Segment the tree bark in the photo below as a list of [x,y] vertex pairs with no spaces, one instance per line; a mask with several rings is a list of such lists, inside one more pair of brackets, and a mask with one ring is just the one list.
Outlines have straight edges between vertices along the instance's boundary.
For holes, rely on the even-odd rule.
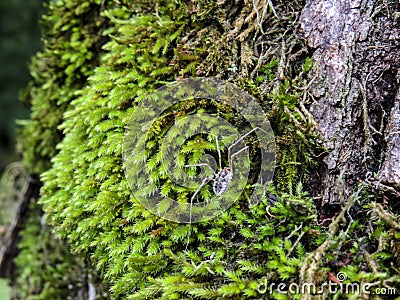
[[18,253],[18,244],[20,240],[19,234],[23,223],[28,213],[30,200],[36,201],[39,197],[39,191],[41,184],[39,180],[33,176],[28,176],[25,181],[25,184],[20,193],[14,214],[11,223],[5,227],[6,229],[5,236],[1,239],[0,250],[0,277],[14,278],[14,264],[13,260]]
[[399,87],[400,73],[399,5],[397,1],[359,0],[355,1],[343,0],[308,0],[302,12],[300,22],[309,46],[315,49],[313,57],[314,64],[310,94],[313,101],[309,108],[317,124],[327,150],[326,155],[323,159],[324,166],[313,176],[319,176],[318,184],[314,186],[313,195],[321,197],[321,207],[331,207],[346,200],[360,183],[371,185],[380,189],[389,191],[391,195],[399,196],[400,178],[400,113],[399,109],[400,95]]

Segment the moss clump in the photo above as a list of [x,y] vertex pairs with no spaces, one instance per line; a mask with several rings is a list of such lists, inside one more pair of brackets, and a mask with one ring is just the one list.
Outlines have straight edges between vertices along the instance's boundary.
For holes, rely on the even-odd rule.
[[[47,8],[48,12],[41,21],[44,50],[34,57],[30,68],[33,79],[22,95],[22,101],[31,106],[32,112],[30,120],[26,121],[19,135],[19,149],[23,155],[26,172],[39,174],[50,168],[50,159],[58,152],[56,146],[63,136],[58,127],[63,122],[63,114],[71,104],[71,100],[75,97],[75,92],[83,86],[99,60],[99,50],[106,39],[102,34],[106,19],[101,16],[101,1],[50,1]],[[16,265],[15,276],[12,283],[14,293],[12,298],[21,299],[76,299],[77,295],[85,294],[88,287],[88,274],[90,270],[80,259],[71,254],[67,242],[56,239],[50,227],[44,224],[45,219],[38,205],[32,203],[28,213],[28,219],[24,221],[21,236],[22,240],[19,246],[20,252],[15,261]],[[12,192],[19,196],[25,185],[21,185],[18,190]]]
[[[90,67],[83,72],[85,64],[75,64],[69,53],[69,40],[66,48],[58,51],[48,48],[49,54],[57,53],[68,61],[59,72],[72,75],[55,86],[56,93],[65,93],[59,109],[55,109],[51,128],[61,130],[61,140],[52,140],[52,131],[42,162],[52,156],[51,169],[41,174],[44,185],[40,202],[57,235],[68,240],[70,246],[90,263],[109,288],[113,299],[183,299],[195,297],[201,299],[224,299],[261,298],[265,296],[260,286],[265,282],[299,283],[303,280],[329,280],[328,261],[314,265],[309,259],[314,253],[330,254],[336,249],[342,249],[344,238],[336,235],[341,225],[346,228],[343,234],[347,237],[353,227],[346,226],[347,219],[338,219],[334,229],[318,224],[313,202],[304,191],[302,181],[307,181],[307,172],[313,165],[313,151],[318,151],[317,140],[313,133],[312,119],[307,112],[303,95],[307,73],[312,65],[305,55],[305,48],[292,33],[298,30],[292,25],[304,3],[294,1],[289,4],[281,2],[237,5],[229,1],[192,1],[149,1],[122,1],[93,3],[102,13],[101,19],[91,19],[90,24],[104,25],[103,38],[90,45],[104,45],[96,49],[98,66],[94,69],[93,60],[86,60]],[[125,128],[132,113],[145,97],[157,88],[186,74],[214,76],[235,82],[257,98],[272,120],[278,146],[278,165],[273,188],[262,196],[262,201],[250,209],[246,197],[248,188],[235,204],[217,218],[195,224],[178,224],[160,218],[143,208],[132,195],[122,167],[122,148]],[[150,180],[163,186],[165,193],[176,196],[179,201],[188,202],[194,190],[175,186],[160,166],[159,151],[168,126],[186,115],[207,113],[225,118],[244,132],[248,124],[226,105],[190,99],[173,107],[156,122],[146,141],[147,158],[146,165],[152,171]],[[217,154],[215,145],[206,133],[186,142],[180,152],[182,162],[196,162],[201,154]],[[54,98],[40,98],[48,86],[37,77],[38,105],[34,106],[33,119],[48,110],[53,115]],[[78,4],[74,1],[64,1],[69,12],[84,11],[88,4]],[[258,164],[257,143],[250,150],[253,166]],[[89,76],[88,81],[73,84],[81,73]],[[205,200],[211,194],[205,186],[199,197]],[[33,125],[36,137],[46,129]],[[28,144],[27,159],[31,161],[29,151],[33,151],[33,144]],[[276,291],[270,297],[279,299],[283,297]],[[52,149],[56,142],[58,153],[46,152]],[[311,265],[307,278],[304,269]],[[46,138],[36,140],[44,145]],[[41,172],[47,167],[38,165]]]
[[20,252],[15,261],[17,273],[16,274],[16,280],[13,285],[13,299],[76,299],[88,285],[88,274],[83,261],[71,255],[65,242],[61,242],[54,237],[50,228],[44,223],[45,219],[42,215],[40,206],[32,202],[30,206],[29,216],[24,223],[25,228],[21,234],[21,241],[19,245]]
[[[316,244],[300,241],[310,232],[315,214],[312,209],[310,200],[299,190],[290,194],[280,194],[283,200],[271,209],[271,219],[265,217],[268,198],[264,196],[264,202],[252,210],[248,210],[245,198],[241,200],[218,219],[204,222],[193,226],[173,223],[159,218],[147,211],[132,198],[122,167],[122,148],[124,129],[135,106],[150,92],[165,82],[173,80],[181,75],[181,70],[197,69],[196,73],[201,73],[205,65],[198,59],[203,57],[215,66],[206,70],[210,74],[220,69],[225,69],[227,61],[234,56],[215,58],[220,53],[212,48],[221,46],[215,39],[206,57],[204,52],[210,39],[209,32],[217,29],[214,24],[200,32],[193,32],[193,28],[200,28],[204,19],[188,18],[188,7],[183,3],[169,3],[154,2],[154,10],[138,9],[133,13],[125,5],[108,11],[105,15],[110,21],[110,41],[102,48],[106,51],[100,65],[89,79],[89,85],[81,91],[65,115],[65,121],[61,127],[65,135],[59,146],[60,152],[53,160],[52,169],[42,175],[44,183],[42,203],[58,235],[67,238],[74,249],[89,257],[101,276],[110,281],[113,297],[162,297],[169,299],[193,295],[206,298],[212,294],[219,297],[257,296],[257,282],[265,274],[276,272],[271,280],[294,280],[306,252],[313,248]],[[199,108],[235,121],[235,113],[223,106],[189,102],[174,108],[176,113],[184,115]],[[216,149],[205,138],[202,144],[187,143],[184,155],[189,162],[192,155]],[[156,153],[164,132],[161,126],[149,137],[148,150]],[[185,201],[190,197],[190,191],[172,187],[174,193]],[[154,168],[155,181],[166,181],[165,175],[158,168]],[[167,116],[158,126],[173,122],[174,113],[171,118]],[[204,261],[211,261],[213,266],[196,268]],[[237,51],[225,41],[224,47]],[[279,224],[285,218],[289,221],[285,226]],[[189,250],[183,254],[190,236]],[[182,284],[173,286],[169,283],[178,281]],[[299,216],[299,206],[304,209]],[[237,120],[238,127],[245,127]],[[275,257],[270,263],[267,257]],[[225,241],[224,236],[231,237]]]
[[49,1],[48,14],[42,19],[42,36],[45,49],[34,57],[30,68],[33,79],[24,92],[22,101],[30,105],[32,109],[30,120],[25,123],[19,137],[19,150],[23,152],[24,162],[30,172],[39,174],[48,169],[50,165],[50,160],[57,152],[56,146],[62,138],[62,134],[58,128],[63,119],[63,114],[69,106],[72,99],[76,97],[74,93],[85,84],[87,78],[93,71],[98,62],[99,50],[105,39],[101,34],[105,19],[100,16],[101,11],[100,0],[94,1]]

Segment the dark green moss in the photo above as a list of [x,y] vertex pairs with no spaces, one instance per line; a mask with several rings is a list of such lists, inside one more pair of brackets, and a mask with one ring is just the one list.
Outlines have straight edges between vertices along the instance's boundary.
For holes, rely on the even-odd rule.
[[48,169],[50,165],[50,160],[57,152],[56,146],[63,136],[58,127],[62,122],[64,113],[75,96],[75,92],[82,87],[98,62],[99,50],[105,39],[101,34],[105,19],[100,16],[101,10],[100,1],[50,1],[48,9],[49,13],[42,19],[42,26],[44,49],[34,57],[31,66],[31,74],[34,79],[24,92],[22,101],[30,105],[32,109],[30,120],[24,126],[19,138],[19,150],[23,153],[24,163],[30,171],[39,174]]
[[[287,10],[287,3],[277,2],[274,7],[258,7],[267,13],[262,24],[251,2],[238,6],[232,2],[137,1],[89,2],[64,1],[62,8],[54,4],[48,23],[53,33],[60,29],[73,30],[68,40],[57,41],[57,36],[49,35],[45,56],[39,56],[33,70],[47,70],[57,78],[53,86],[52,75],[36,76],[32,120],[24,131],[32,134],[25,144],[26,160],[41,176],[44,185],[40,201],[57,236],[67,239],[72,249],[88,260],[102,280],[108,283],[113,299],[229,299],[260,298],[265,296],[259,288],[262,281],[290,284],[304,280],[321,282],[329,280],[329,273],[338,271],[331,261],[346,262],[346,254],[360,250],[356,227],[368,225],[348,221],[343,214],[329,227],[317,222],[317,213],[302,184],[308,181],[309,170],[315,165],[314,154],[320,151],[311,116],[307,112],[302,98],[311,64],[304,45],[292,34],[296,29],[291,26],[303,4],[295,1],[289,4],[291,10]],[[122,150],[125,128],[133,111],[148,94],[164,84],[187,75],[216,76],[236,83],[255,97],[269,116],[275,132],[278,147],[276,173],[274,183],[258,205],[249,208],[246,196],[250,190],[250,185],[235,204],[217,218],[191,225],[174,223],[157,217],[140,205],[132,195],[123,171]],[[180,201],[188,202],[193,191],[174,185],[160,166],[159,151],[167,127],[182,116],[207,112],[224,117],[242,131],[249,125],[225,105],[190,99],[167,112],[154,125],[146,142],[148,158],[146,165],[152,172],[151,180],[162,185],[165,193],[173,195]],[[216,146],[201,134],[196,141],[190,139],[180,153],[183,161],[196,160],[203,153],[216,154]],[[376,237],[391,243],[398,234],[397,227],[387,221],[373,230]],[[366,255],[358,260],[351,260],[346,270],[358,270],[368,260]],[[395,258],[399,252],[386,256],[376,255],[380,265]],[[379,279],[379,274],[365,266],[369,282]],[[385,267],[388,277],[398,281],[395,268]],[[267,53],[263,45],[267,41],[277,46]],[[101,28],[102,38],[85,29]],[[82,32],[87,32],[89,45],[82,44]],[[206,199],[209,194],[206,187],[199,196]],[[271,205],[271,195],[277,195],[280,200]],[[278,299],[285,298],[275,291],[270,297]],[[388,236],[383,234],[383,228],[390,228]],[[257,162],[256,150],[250,156]],[[53,56],[63,61],[57,65]],[[41,155],[35,161],[36,150]],[[367,210],[378,213],[379,208]],[[278,19],[276,11],[284,17]],[[337,255],[338,251],[344,251],[342,256]],[[386,220],[382,213],[379,220]],[[359,201],[358,195],[352,203]]]
[[36,204],[32,202],[30,206],[30,211],[28,219],[24,223],[25,228],[21,234],[21,241],[19,245],[20,252],[18,256],[15,260],[16,268],[16,281],[13,285],[13,299],[71,299],[75,299],[87,285],[88,275],[85,271],[85,265],[82,260],[70,254],[66,243],[55,238],[51,231],[51,228],[46,225],[40,207]]

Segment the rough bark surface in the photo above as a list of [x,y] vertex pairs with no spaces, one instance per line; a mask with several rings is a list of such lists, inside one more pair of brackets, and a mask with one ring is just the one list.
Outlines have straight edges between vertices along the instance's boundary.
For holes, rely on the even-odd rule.
[[18,244],[20,240],[19,233],[21,229],[22,224],[27,214],[28,210],[29,203],[31,200],[36,201],[39,197],[39,190],[41,185],[38,179],[31,176],[26,179],[25,186],[22,190],[20,194],[12,222],[6,227],[6,231],[5,236],[1,239],[0,248],[0,277],[6,278],[7,277],[12,278],[14,275],[13,259],[14,259],[18,252]]
[[303,32],[310,46],[315,49],[313,58],[315,62],[310,94],[312,101],[309,108],[319,127],[319,131],[324,140],[327,153],[324,158],[325,170],[318,172],[319,180],[313,192],[315,196],[321,196],[321,205],[331,206],[345,201],[360,182],[388,190],[397,196],[400,183],[400,143],[399,132],[400,126],[399,97],[400,41],[400,30],[398,14],[399,4],[395,1],[357,0],[317,1],[313,0],[307,2],[300,19]]
[[400,89],[399,89],[396,96],[394,105],[391,110],[391,115],[390,113],[388,124],[385,131],[385,139],[387,142],[387,148],[384,161],[380,170],[377,176],[377,181],[383,184],[396,187],[400,187]]

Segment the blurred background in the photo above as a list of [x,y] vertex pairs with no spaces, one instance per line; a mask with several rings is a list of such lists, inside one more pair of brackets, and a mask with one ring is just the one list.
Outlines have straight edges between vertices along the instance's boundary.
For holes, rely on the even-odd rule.
[[[26,86],[30,78],[28,67],[32,56],[42,47],[40,39],[39,20],[44,11],[44,0],[0,0],[0,177],[7,165],[11,162],[20,160],[15,150],[16,132],[16,120],[20,119],[25,119],[29,117],[29,108],[24,106],[18,99],[19,95]],[[7,284],[6,280],[0,278],[0,300],[5,300],[9,299]]]
[[27,84],[30,78],[28,67],[32,56],[36,52],[41,49],[40,33],[39,26],[39,20],[44,10],[43,5],[44,0],[32,0],[28,1],[24,0],[0,0],[0,174],[3,171],[6,165],[13,161],[18,160],[15,150],[15,132],[16,128],[15,119],[27,119],[29,115],[29,110],[18,100],[18,96],[21,91]]

